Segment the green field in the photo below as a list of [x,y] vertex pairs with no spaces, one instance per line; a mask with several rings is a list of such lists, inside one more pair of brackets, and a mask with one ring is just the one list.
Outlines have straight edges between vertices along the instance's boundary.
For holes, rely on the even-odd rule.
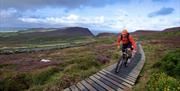
[[[90,36],[46,36],[48,35],[44,36],[43,33],[44,32],[39,32],[43,34],[37,36],[35,30],[28,30],[28,31],[10,32],[1,32],[0,35],[0,54],[9,54],[16,53],[29,52],[40,51],[54,49],[59,49],[71,47],[79,46],[88,44],[96,41],[94,37]],[[45,32],[49,31],[51,30],[42,30]]]
[[[116,41],[116,37],[105,37],[101,38],[95,37],[72,37],[62,41],[66,43],[66,47],[68,42],[72,43],[70,47],[63,48],[58,48],[58,46],[53,46],[56,49],[51,50],[51,49],[43,51],[19,53],[14,52],[11,54],[4,54],[0,55],[0,58],[5,59],[3,60],[7,62],[3,62],[0,66],[0,79],[1,77],[0,84],[0,89],[5,91],[18,90],[16,91],[25,90],[32,91],[37,90],[41,91],[43,90],[47,91],[52,90],[61,90],[81,80],[86,78],[91,75],[95,73],[101,69],[116,62],[117,59],[120,52],[113,46],[111,45]],[[51,65],[44,67],[40,68],[36,68],[30,69],[31,67],[27,66],[28,65],[25,66],[23,64],[19,63],[11,63],[11,60],[18,62],[18,60],[25,59],[28,63],[30,56],[32,60],[36,60],[38,61],[43,58],[50,59],[55,63],[55,65]],[[52,45],[52,41],[48,38],[43,40],[42,44],[36,44],[36,42],[32,43],[27,43],[37,47],[38,46],[43,46],[43,48],[48,48],[52,46]],[[18,40],[22,42],[21,43],[17,45],[23,45],[20,48],[25,47],[27,46],[25,41]],[[0,42],[4,42],[3,46],[6,45],[11,45],[11,42],[3,41]],[[82,45],[80,46],[78,45],[84,43],[89,43],[86,45]],[[57,43],[62,44],[61,38]],[[22,70],[23,67],[20,67],[22,64],[25,68],[26,67],[25,70]],[[13,50],[11,46],[9,46],[9,50]],[[11,56],[13,58],[6,58],[7,56]],[[45,65],[44,64],[40,63],[42,64],[36,65],[38,66]],[[31,47],[27,49],[33,49],[33,47]],[[104,61],[104,58],[108,60]],[[30,70],[26,70],[29,67]],[[14,50],[18,48],[17,46]],[[72,45],[76,45],[77,46],[72,46]],[[17,60],[14,60],[14,58],[17,59]],[[35,65],[37,64],[33,64],[31,65]],[[101,57],[103,58],[98,58]]]
[[[116,62],[120,54],[120,50],[117,49],[116,46],[112,46],[113,43],[117,41],[115,36],[103,37],[75,37],[61,38],[63,37],[54,38],[42,37],[44,38],[35,37],[31,39],[22,39],[22,37],[16,37],[19,35],[17,33],[13,34],[14,33],[1,34],[0,42],[2,51],[6,49],[11,50],[16,50],[20,51],[24,48],[28,50],[32,50],[38,48],[42,48],[44,51],[36,51],[26,52],[19,53],[15,51],[7,55],[2,53],[0,56],[0,90],[9,91],[24,91],[42,91],[61,90],[83,79]],[[135,85],[132,89],[134,91],[180,91],[180,76],[179,72],[180,68],[180,57],[179,59],[180,51],[180,43],[178,40],[180,34],[179,30],[175,32],[169,32],[157,33],[146,36],[142,35],[136,37],[142,42],[142,45],[145,52],[146,57],[146,61],[142,71]],[[38,61],[42,59],[49,59],[52,61],[48,64]],[[84,43],[86,45],[80,45]]]
[[180,73],[179,75],[180,69],[180,45],[180,41],[178,41],[180,37],[180,31],[176,31],[174,32],[162,32],[144,36],[140,36],[139,38],[143,43],[143,48],[145,52],[146,57],[146,61],[142,71],[140,74],[140,76],[138,79],[137,83],[133,88],[134,91],[179,91],[180,89]]

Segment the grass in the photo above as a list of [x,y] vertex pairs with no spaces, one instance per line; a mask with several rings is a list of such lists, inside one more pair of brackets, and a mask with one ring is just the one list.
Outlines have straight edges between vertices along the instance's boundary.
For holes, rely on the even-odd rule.
[[[61,90],[79,81],[84,79],[97,72],[103,68],[116,62],[119,54],[118,50],[117,49],[113,47],[109,47],[112,43],[116,41],[116,38],[108,37],[104,38],[96,38],[96,42],[93,43],[86,46],[75,47],[71,48],[55,50],[50,51],[50,52],[43,57],[48,58],[52,59],[50,60],[55,60],[61,63],[55,66],[51,66],[47,68],[36,69],[31,71],[25,72],[14,71],[15,68],[10,69],[6,69],[3,71],[1,71],[0,77],[2,77],[2,79],[0,79],[0,90],[9,91],[11,91],[14,87],[14,89],[19,91],[23,90],[34,91],[40,91],[45,90],[43,91],[56,90]],[[110,62],[102,63],[98,60],[97,59],[97,55],[103,55],[103,57],[108,57]],[[3,69],[6,65],[3,65],[1,68]],[[108,47],[108,51],[106,47],[106,45]],[[15,76],[12,74],[16,74]],[[35,57],[34,55],[33,58]],[[16,84],[18,85],[13,85]]]
[[49,67],[47,68],[46,68],[42,70],[38,71],[36,69],[36,71],[32,73],[32,77],[33,85],[40,85],[45,84],[45,83],[48,79],[49,78],[54,74],[60,71],[59,70],[57,67]]
[[151,34],[147,35],[149,36],[145,35],[141,35],[139,38],[139,40],[143,40],[141,41],[145,40],[147,40],[151,39],[149,40],[156,39],[167,38],[171,37],[175,37],[180,35],[180,31],[175,31],[173,32],[159,32]]
[[7,73],[5,79],[0,81],[1,87],[0,85],[0,90],[5,91],[14,91],[14,90],[18,91],[22,91],[22,90],[30,88],[32,86],[41,85],[45,84],[45,83],[48,79],[49,78],[55,73],[57,73],[59,71],[58,68],[54,67],[49,67],[47,68],[38,70],[28,73],[29,72],[25,72],[19,73],[21,72],[16,72],[8,76],[7,77]]
[[0,69],[13,69],[17,67],[17,65],[15,64],[0,64]]
[[[0,66],[0,80],[0,90],[9,91],[13,89],[19,91],[23,90],[32,91],[45,91],[60,90],[78,82],[79,81],[84,79],[97,72],[105,67],[114,63],[117,61],[120,52],[114,47],[109,46],[116,41],[116,37],[96,37],[98,38],[93,38],[94,42],[88,45],[63,49],[54,50],[47,52],[47,54],[36,54],[35,52],[33,58],[37,58],[40,55],[45,55],[41,58],[48,58],[55,61],[60,62],[60,64],[39,69],[36,69],[32,71],[24,72],[14,71],[17,65],[10,67],[10,64],[6,65],[2,64]],[[140,36],[140,38],[143,42],[143,48],[145,52],[146,58],[145,64],[135,85],[132,90],[137,91],[162,91],[175,90],[173,91],[179,90],[179,76],[180,75],[174,74],[179,72],[179,66],[175,65],[177,60],[179,60],[179,52],[173,54],[175,49],[170,47],[168,45],[161,43],[156,43],[152,44],[151,41],[155,39],[171,38],[175,36],[175,37],[179,36],[179,32],[173,33],[168,33],[160,33],[149,36]],[[106,58],[110,61],[103,63],[96,59],[99,55]],[[83,38],[77,38],[76,42],[82,42]],[[170,69],[173,73],[168,73]],[[72,38],[67,41],[73,40]]]
[[[89,41],[93,41],[94,39],[93,37],[87,36],[75,36],[71,37],[67,36],[43,36],[29,35],[29,36],[25,33],[14,32],[10,32],[8,33],[0,33],[0,48],[3,47],[20,47],[35,46],[42,45],[53,44],[68,43],[72,43],[82,41],[84,40],[87,41],[85,40]],[[26,34],[26,36],[22,35],[25,34]]]
[[[60,49],[70,47],[85,45],[87,45],[87,44],[95,41],[95,39],[91,37],[72,37],[74,38],[69,37],[71,38],[62,39],[56,38],[60,40],[56,41],[55,39],[50,38],[46,38],[41,41],[40,39],[35,38],[36,42],[38,39],[38,43],[33,43],[32,44],[33,40],[28,40],[26,44],[26,42],[16,43],[14,44],[18,44],[18,46],[14,45],[12,44],[14,43],[11,43],[11,41],[4,42],[7,40],[0,41],[2,42],[2,45],[0,45],[4,47],[0,48],[0,54],[12,54],[25,52],[29,52],[40,51],[45,50]],[[11,45],[11,46],[5,46],[7,45]],[[14,46],[12,47],[11,47],[12,45]],[[14,42],[15,40],[12,41]]]
[[150,75],[155,71],[157,70],[152,68],[152,66],[163,56],[161,55],[157,55],[156,53],[158,49],[162,47],[162,45],[157,45],[159,46],[148,44],[144,45],[143,44],[143,49],[145,53],[146,59],[144,60],[146,60],[143,68],[140,74],[140,76],[141,76],[143,77],[139,77],[136,84],[133,88],[133,91],[145,91],[145,87],[147,83],[150,78]]
[[151,90],[156,91],[179,91],[180,89],[180,81],[179,76],[180,78],[179,70],[180,72],[180,66],[179,68],[180,62],[179,64],[180,59],[179,55],[180,53],[179,49],[174,50],[176,51],[172,51],[165,55],[161,60],[161,61],[156,62],[153,67],[157,68],[160,70],[157,72],[152,75],[151,75],[150,79],[147,84],[146,87],[147,91],[153,91]]
[[159,60],[156,64],[155,63],[153,67],[159,68],[160,70],[168,75],[178,79],[180,79],[180,55],[179,57],[180,53],[180,49],[176,49],[176,50],[170,52],[165,55],[166,56],[162,58],[160,62]]
[[[145,64],[135,85],[132,90],[135,91],[177,91],[179,90],[179,86],[176,84],[179,84],[179,76],[180,78],[179,71],[179,53],[177,48],[179,48],[178,42],[175,43],[171,41],[176,41],[178,37],[179,35],[180,37],[180,32],[178,31],[176,32],[170,32],[158,33],[147,36],[140,36],[140,38],[143,42],[143,48],[145,52],[146,58]],[[161,42],[150,42],[155,40],[166,41],[165,43]],[[166,40],[168,39],[169,41]],[[168,73],[169,72],[171,73]]]

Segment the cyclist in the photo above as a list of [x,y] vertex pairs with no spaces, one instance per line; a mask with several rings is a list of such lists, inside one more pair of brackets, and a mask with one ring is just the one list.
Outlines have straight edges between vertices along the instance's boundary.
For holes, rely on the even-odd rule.
[[121,34],[118,35],[117,42],[117,46],[119,50],[120,46],[120,42],[122,41],[122,52],[125,52],[125,49],[127,49],[127,52],[129,56],[128,57],[128,63],[129,63],[132,56],[132,51],[134,55],[135,51],[136,53],[136,44],[133,37],[129,34],[127,29],[123,29],[121,33]]

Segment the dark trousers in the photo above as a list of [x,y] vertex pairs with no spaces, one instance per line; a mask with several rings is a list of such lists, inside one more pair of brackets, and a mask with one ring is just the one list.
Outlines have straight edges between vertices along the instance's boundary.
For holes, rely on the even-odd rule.
[[125,52],[125,49],[130,48],[132,50],[133,50],[132,45],[133,44],[129,43],[127,44],[123,44],[122,47],[122,52]]
[[[132,45],[133,44],[129,43],[127,44],[123,44],[122,47],[122,52],[125,52],[125,49],[130,48],[132,50],[133,50]],[[131,58],[132,54],[131,51],[128,51],[129,58]]]

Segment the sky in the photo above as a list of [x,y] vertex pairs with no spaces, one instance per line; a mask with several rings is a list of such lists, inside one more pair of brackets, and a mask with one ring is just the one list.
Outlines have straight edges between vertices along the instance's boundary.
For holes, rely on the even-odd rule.
[[0,27],[21,27],[34,28],[38,27],[51,28],[70,27],[77,26],[82,27],[86,27],[92,30],[103,31],[108,31],[117,32],[123,29],[123,28],[127,28],[129,31],[133,31],[142,29],[153,30],[161,30],[165,28],[174,27],[180,26],[180,0],[0,0]]

